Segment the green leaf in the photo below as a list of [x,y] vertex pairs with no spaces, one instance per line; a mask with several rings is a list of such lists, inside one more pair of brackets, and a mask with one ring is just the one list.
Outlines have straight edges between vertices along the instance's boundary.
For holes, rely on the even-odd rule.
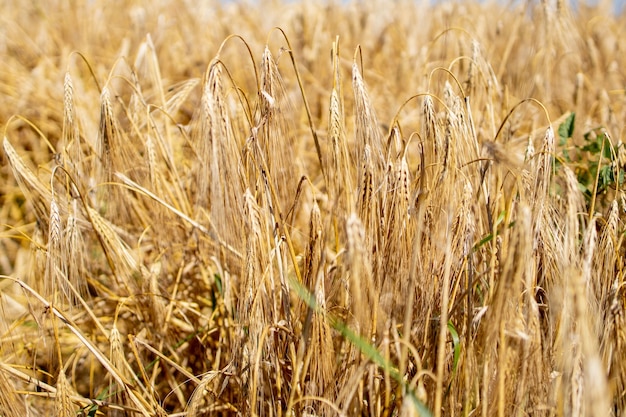
[[613,171],[611,166],[607,165],[602,167],[600,171],[598,189],[599,191],[604,190],[609,187],[614,183],[614,178]]
[[579,182],[578,185],[578,190],[582,193],[588,198],[592,195],[590,188],[584,184]]
[[396,367],[394,367],[388,359],[384,358],[376,348],[366,340],[354,332],[343,323],[338,320],[330,318],[332,327],[339,331],[343,336],[357,347],[361,352],[365,356],[376,364],[385,371],[388,372],[390,376],[404,387],[412,403],[420,416],[428,417],[432,417],[432,413],[425,404],[416,397],[415,394],[406,383]]
[[291,288],[295,291],[297,295],[301,300],[305,302],[309,308],[314,309],[316,308],[316,299],[303,284],[296,279],[292,278],[290,280]]
[[504,210],[500,212],[496,220],[495,224],[496,228],[504,221],[506,214],[506,210]]
[[[481,240],[474,246],[473,250],[477,250],[485,244],[489,242],[493,239],[493,235],[494,234],[490,233],[481,238]],[[504,211],[501,211],[496,219],[495,224],[495,228],[497,229],[504,220],[506,215],[506,210],[502,210]],[[510,224],[509,227],[511,226]]]
[[99,406],[92,406],[89,411],[87,415],[89,417],[95,417],[97,415],[98,407]]
[[460,338],[456,330],[452,321],[448,321],[447,326],[449,332],[451,336],[454,350],[453,363],[453,373],[455,373],[457,368],[458,361],[460,356]]
[[613,160],[612,144],[611,143],[607,135],[604,134],[600,137],[602,137],[604,144],[603,156],[609,160]]
[[474,246],[473,250],[476,251],[484,245],[489,242],[493,239],[493,235],[494,234],[490,233],[481,238],[481,240]]
[[567,139],[572,137],[574,130],[575,118],[575,114],[573,111],[559,126],[558,130],[559,142],[561,146],[565,145]]
[[223,291],[222,282],[221,276],[217,273],[215,273],[214,276],[215,281],[218,291],[220,295],[223,295]]
[[452,386],[452,383],[456,374],[459,359],[460,355],[460,338],[456,329],[450,319],[447,324],[447,329],[451,336],[454,351],[453,358],[453,363],[452,376],[450,379],[448,386],[446,390],[446,396],[448,395]]
[[[567,149],[563,149],[563,156],[566,162],[570,163],[572,162],[571,158]],[[558,160],[557,161],[558,163]]]
[[601,150],[601,145],[602,141],[598,140],[598,136],[594,136],[594,137],[589,136],[588,142],[590,142],[588,144],[582,147],[582,151],[586,151],[589,152],[594,155],[599,153]]
[[[345,339],[349,341],[360,350],[362,354],[386,372],[403,387],[408,397],[420,416],[427,417],[432,417],[432,413],[424,403],[418,399],[397,368],[386,358],[381,354],[375,346],[352,330],[344,323],[327,312],[327,317],[331,326],[341,334]],[[311,309],[319,309],[315,298],[305,286],[294,278],[290,279],[290,286],[296,293]]]
[[376,347],[360,336],[343,323],[338,320],[331,320],[332,327],[339,331],[343,336],[357,347],[361,352],[364,355],[370,360],[371,360],[386,372],[395,380],[402,383],[402,378],[397,368],[393,366],[389,360],[383,357]]
[[591,130],[583,134],[585,141],[589,142],[595,139],[597,135],[596,134],[594,130]]

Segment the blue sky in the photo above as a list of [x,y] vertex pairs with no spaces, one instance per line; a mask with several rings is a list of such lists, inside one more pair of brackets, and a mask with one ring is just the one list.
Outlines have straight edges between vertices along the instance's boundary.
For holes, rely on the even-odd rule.
[[582,4],[595,5],[601,2],[612,4],[613,10],[617,13],[621,12],[626,4],[626,0],[587,0],[583,1],[575,0],[570,0],[571,3],[575,8],[577,4]]
[[[614,12],[619,14],[623,9],[626,4],[626,0],[569,0],[570,3],[575,10],[579,4],[596,5],[601,2],[608,5],[611,5]],[[499,0],[503,3],[508,4],[512,3],[517,4],[526,0]],[[432,0],[434,4],[439,1],[448,1],[446,0]],[[547,0],[551,3],[556,3],[556,0]],[[477,0],[480,1],[490,1],[488,0]],[[533,0],[538,2],[541,0]],[[459,0],[453,0],[458,2]],[[462,1],[468,1],[466,0],[460,0]]]

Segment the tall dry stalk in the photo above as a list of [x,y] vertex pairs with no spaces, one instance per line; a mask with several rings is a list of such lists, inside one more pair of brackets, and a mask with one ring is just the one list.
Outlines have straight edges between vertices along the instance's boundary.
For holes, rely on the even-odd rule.
[[16,417],[25,415],[25,405],[22,399],[18,395],[15,388],[6,374],[5,371],[0,371],[0,386],[3,388],[0,392],[0,408],[7,417]]
[[244,203],[242,198],[244,189],[242,162],[236,139],[231,129],[223,83],[223,71],[221,62],[214,62],[205,75],[200,113],[201,120],[197,133],[199,168],[196,179],[198,187],[198,193],[195,199],[200,208],[207,208],[212,219],[218,220],[215,225],[219,237],[229,244],[240,250],[243,230],[238,223],[241,215],[241,209]]

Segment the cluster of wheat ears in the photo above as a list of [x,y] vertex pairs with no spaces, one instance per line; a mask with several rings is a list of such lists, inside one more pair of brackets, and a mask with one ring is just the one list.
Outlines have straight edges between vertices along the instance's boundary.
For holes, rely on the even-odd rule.
[[624,275],[624,123],[626,119],[626,20],[605,5],[572,9],[565,2],[421,4],[410,1],[343,3],[286,2],[65,1],[34,3],[1,2],[0,124],[3,130],[0,175],[0,415],[8,417],[97,415],[190,416],[210,415],[307,416],[625,416],[626,410],[626,335]]

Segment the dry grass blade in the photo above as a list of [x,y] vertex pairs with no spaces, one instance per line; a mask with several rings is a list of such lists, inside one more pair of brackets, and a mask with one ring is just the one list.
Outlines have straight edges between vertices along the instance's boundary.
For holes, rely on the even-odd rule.
[[5,417],[23,417],[26,413],[24,402],[15,392],[15,387],[7,377],[6,372],[4,369],[0,369],[0,408]]
[[77,325],[61,311],[57,308],[52,306],[48,301],[35,291],[24,283],[16,280],[14,281],[27,291],[31,295],[52,312],[52,314],[60,320],[80,341],[92,354],[96,359],[125,391],[129,397],[129,401],[139,410],[140,414],[147,417],[153,415],[149,410],[149,404],[134,390],[132,386],[113,365],[106,355],[101,352],[90,340],[86,338]]
[[123,288],[127,296],[138,293],[138,284],[135,279],[141,275],[140,265],[132,254],[130,249],[113,228],[111,224],[106,220],[96,211],[88,206],[89,219],[100,242],[103,250],[114,275],[117,280],[119,285]]
[[186,80],[181,83],[177,85],[171,86],[168,90],[168,95],[166,98],[166,112],[172,115],[176,113],[185,102],[191,93],[200,82],[200,79],[192,79]]
[[267,45],[265,46],[261,62],[261,83],[258,95],[258,103],[259,109],[258,122],[260,126],[257,139],[270,175],[273,180],[279,202],[274,203],[280,205],[282,211],[286,211],[287,204],[295,190],[297,185],[295,143],[290,117],[293,112],[293,107],[285,91],[285,87],[276,63]]
[[[199,417],[205,414],[202,413],[203,404],[207,402],[205,398],[207,392],[211,393],[209,385],[219,374],[216,372],[210,372],[204,375],[199,384],[194,391],[189,401],[186,412],[187,412],[186,416],[195,417]],[[213,392],[211,396],[216,396]]]
[[232,129],[224,91],[222,63],[216,61],[212,63],[205,77],[199,128],[195,134],[199,149],[198,192],[196,204],[209,207],[211,218],[215,223],[218,235],[237,250],[241,250],[242,230],[238,223],[241,214],[242,198],[244,187],[240,152]]
[[[5,364],[0,364],[2,371],[26,383],[31,384],[47,394],[53,395],[56,399],[57,388],[54,387],[25,373],[14,368],[10,367]],[[90,399],[74,394],[70,394],[70,399],[73,403],[82,404],[89,406],[105,407],[109,409],[114,409],[123,411],[125,410],[131,412],[138,412],[140,411],[129,407],[122,407],[103,401],[94,399]],[[17,400],[12,404],[15,406],[19,404],[19,400]],[[23,414],[19,414],[19,416],[28,415],[22,410]],[[8,410],[9,408],[3,408],[3,410]],[[9,413],[8,416],[13,417]],[[15,393],[15,390],[11,392]]]
[[177,209],[149,190],[141,186],[124,175],[118,172],[116,176],[125,184],[135,191],[147,196],[157,202],[204,234],[215,240],[218,244],[227,250],[238,259],[242,258],[241,253],[236,249],[220,239],[218,235],[214,231],[216,228],[213,224],[210,230],[181,211]]
[[22,159],[17,153],[6,137],[3,139],[3,146],[14,176],[20,188],[24,194],[32,204],[38,220],[42,225],[46,230],[49,219],[49,212],[48,208],[52,199],[51,191],[36,177],[30,168],[29,169]]
[[162,360],[166,362],[175,369],[183,375],[190,381],[192,381],[197,384],[201,384],[202,380],[192,374],[189,373],[189,371],[169,358],[159,351],[148,344],[147,342],[137,338],[132,338],[132,342],[136,344],[144,347],[155,355]]

